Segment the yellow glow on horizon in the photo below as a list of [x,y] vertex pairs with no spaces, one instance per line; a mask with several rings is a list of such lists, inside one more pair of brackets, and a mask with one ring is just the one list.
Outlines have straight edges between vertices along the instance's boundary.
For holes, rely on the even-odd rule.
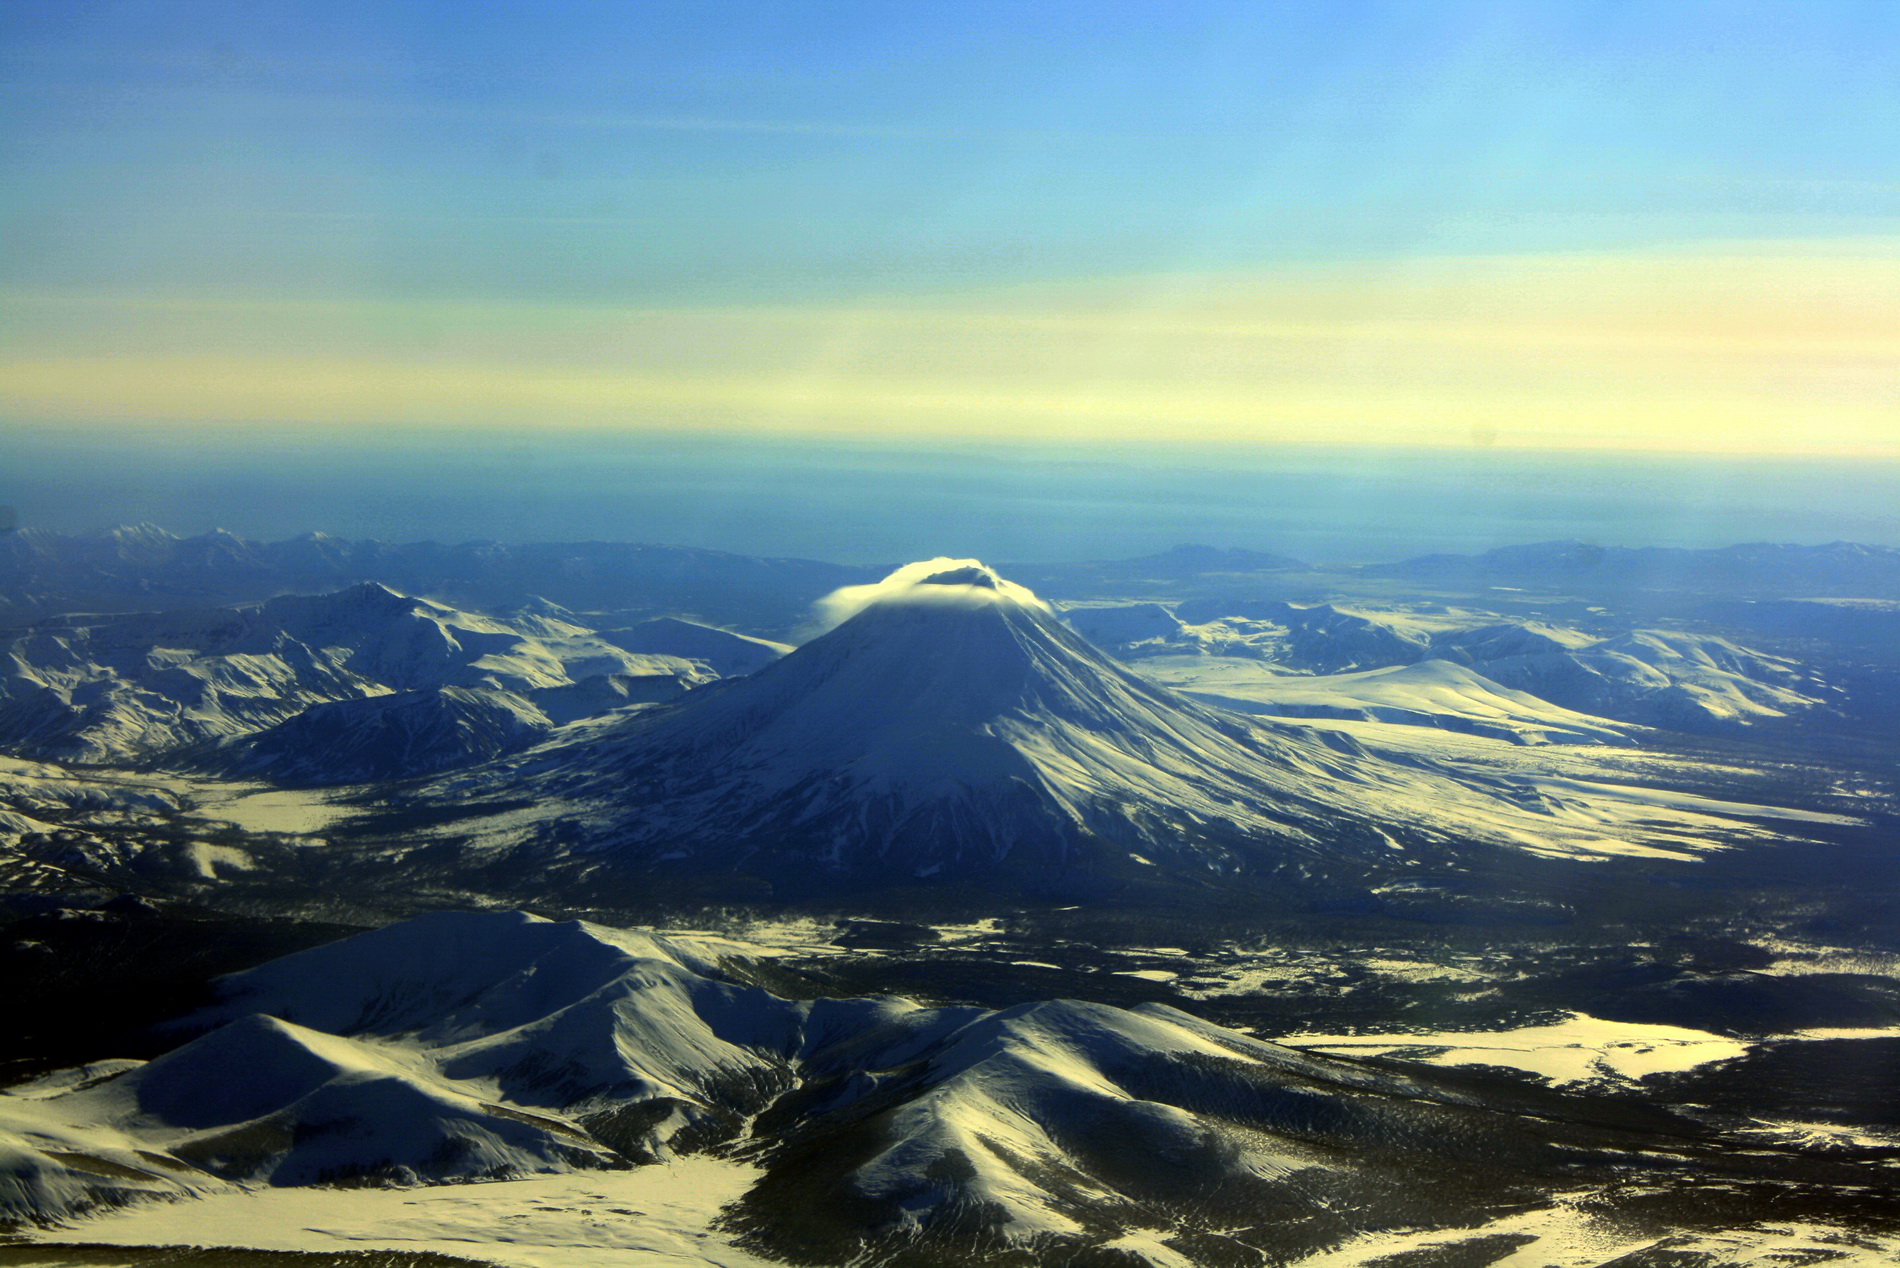
[[655,309],[395,301],[248,301],[224,297],[7,297],[10,355],[0,363],[0,407],[16,418],[68,423],[582,426],[1099,441],[1296,442],[1900,455],[1900,248],[1888,241],[1741,245],[1697,250],[1371,262],[1289,269],[1102,279],[853,306]]

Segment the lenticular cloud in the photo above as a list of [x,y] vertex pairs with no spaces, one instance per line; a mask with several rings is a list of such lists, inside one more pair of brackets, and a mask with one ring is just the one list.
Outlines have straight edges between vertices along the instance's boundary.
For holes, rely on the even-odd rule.
[[873,604],[895,603],[970,606],[1005,601],[1049,611],[1049,606],[1027,588],[1004,579],[979,560],[938,557],[906,564],[875,584],[841,587],[817,601],[814,613],[821,630],[832,629]]

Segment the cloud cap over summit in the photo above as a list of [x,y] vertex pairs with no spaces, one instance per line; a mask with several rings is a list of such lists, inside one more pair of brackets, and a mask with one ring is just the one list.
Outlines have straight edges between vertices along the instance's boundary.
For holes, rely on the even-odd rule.
[[842,587],[821,598],[814,607],[819,629],[830,630],[873,605],[928,605],[970,607],[1009,602],[1049,613],[1053,609],[1026,587],[1007,580],[979,560],[941,556],[904,565],[876,583]]

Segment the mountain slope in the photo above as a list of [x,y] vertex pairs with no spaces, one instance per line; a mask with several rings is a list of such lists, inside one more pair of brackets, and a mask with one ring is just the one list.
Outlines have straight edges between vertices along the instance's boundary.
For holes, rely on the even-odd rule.
[[1439,660],[1469,667],[1502,687],[1531,694],[1559,708],[1642,725],[1699,731],[1746,726],[1822,707],[1833,692],[1800,663],[1750,649],[1715,635],[1643,628],[1605,636],[1538,622],[1504,621],[1486,613],[1439,611],[1434,613],[1210,598],[1185,602],[1172,611],[1153,605],[1075,610],[1066,617],[1077,629],[1102,631],[1117,654],[1133,659],[1194,653],[1256,658],[1298,673],[1321,675],[1352,673]]
[[824,874],[886,881],[1082,869],[1101,875],[1222,875],[1462,857],[1475,848],[1504,845],[1554,853],[1707,848],[1710,821],[1581,794],[1556,797],[1530,783],[1375,755],[1338,729],[1269,722],[1205,705],[1136,675],[1082,641],[1030,593],[967,561],[932,561],[873,589],[837,627],[766,668],[599,729],[429,786],[414,800],[444,806],[506,797],[535,803],[501,822],[462,821],[485,853],[508,852],[550,867],[701,872],[738,868],[793,888],[825,884]]
[[105,1062],[0,1092],[0,1218],[43,1222],[100,1204],[219,1191],[230,1184],[425,1183],[626,1166],[707,1149],[755,1162],[763,1175],[726,1219],[762,1251],[797,1263],[884,1263],[919,1268],[1033,1263],[1219,1265],[1289,1259],[1378,1231],[1468,1225],[1512,1211],[1564,1209],[1581,1198],[1613,1218],[1625,1202],[1661,1228],[1709,1221],[1707,1193],[1762,1196],[1797,1178],[1861,1188],[1839,1204],[1866,1206],[1880,1167],[1852,1159],[1756,1149],[1670,1113],[1608,1106],[1534,1089],[1481,1099],[1456,1079],[1298,1052],[1154,1004],[1130,1009],[1052,1000],[995,1011],[882,997],[786,999],[761,983],[795,979],[748,945],[712,935],[661,933],[490,912],[428,915],[285,957],[224,980],[223,1000],[184,1024],[199,1036],[152,1062]]
[[1355,673],[1308,676],[1276,673],[1258,661],[1238,658],[1179,656],[1142,660],[1142,671],[1203,701],[1225,708],[1270,716],[1362,720],[1437,728],[1531,744],[1563,743],[1627,744],[1636,728],[1620,729],[1601,718],[1553,705],[1528,693],[1507,688],[1464,666],[1437,659]]
[[204,840],[201,833],[176,831],[175,822],[187,805],[177,791],[157,781],[113,771],[82,771],[0,757],[0,890],[16,901],[29,893],[75,896],[90,894],[99,902],[143,881],[195,883],[246,870],[253,862],[241,849]]
[[[535,711],[525,698],[604,675],[664,681],[673,694],[713,678],[709,669],[681,658],[630,654],[577,627],[556,624],[531,635],[500,621],[367,584],[325,596],[282,596],[240,608],[103,617],[75,616],[41,622],[0,641],[0,749],[23,757],[96,763],[138,760],[275,728],[318,706],[345,706],[314,719],[279,745],[313,741],[346,720],[387,721],[386,709],[360,703],[374,696],[455,688],[514,694],[524,715]],[[438,697],[451,708],[467,706],[470,699]],[[423,762],[408,774],[442,768]]]
[[754,672],[791,651],[791,645],[742,635],[674,617],[659,617],[628,627],[600,631],[601,638],[627,651],[641,654],[673,656],[701,662],[723,676],[735,676]]
[[1721,637],[1639,629],[1581,647],[1529,651],[1473,661],[1493,680],[1583,712],[1688,731],[1755,723],[1812,710],[1826,703],[1827,690],[1793,661],[1753,651]]
[[515,694],[491,688],[439,687],[316,705],[266,731],[223,743],[209,762],[230,774],[263,778],[283,786],[322,786],[414,777],[458,768],[531,746],[552,731],[555,724],[544,711]]

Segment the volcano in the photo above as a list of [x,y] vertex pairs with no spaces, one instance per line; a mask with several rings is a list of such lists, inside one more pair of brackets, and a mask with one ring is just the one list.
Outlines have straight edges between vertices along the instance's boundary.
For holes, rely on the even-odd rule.
[[1280,723],[1205,705],[1137,675],[1085,642],[1033,594],[977,562],[942,560],[902,568],[881,584],[842,591],[830,602],[836,626],[761,670],[424,788],[425,803],[509,802],[517,809],[475,829],[483,843],[658,871],[741,871],[783,883],[814,884],[841,874],[890,882],[1028,872],[1219,876],[1320,871],[1340,862],[1401,869],[1499,847],[1543,853],[1671,853],[1707,845],[1706,818],[1686,828],[1655,807],[1370,749],[1343,728]]

